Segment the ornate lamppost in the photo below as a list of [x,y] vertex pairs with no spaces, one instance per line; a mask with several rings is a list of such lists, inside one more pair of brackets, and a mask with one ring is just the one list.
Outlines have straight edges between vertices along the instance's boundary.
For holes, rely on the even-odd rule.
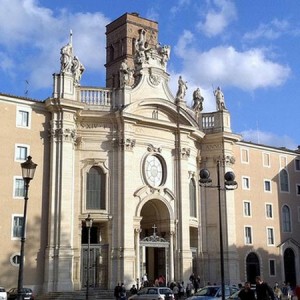
[[18,300],[22,300],[23,284],[24,254],[25,238],[26,226],[27,210],[28,196],[29,184],[32,179],[33,179],[37,164],[34,163],[31,156],[28,156],[27,160],[23,163],[21,163],[22,175],[24,182],[24,204],[23,225],[21,231],[21,238],[20,259],[19,264],[18,285]]
[[93,222],[93,220],[90,216],[90,214],[87,215],[89,216],[85,219],[85,223],[87,230],[88,228],[88,241],[87,258],[87,266],[86,283],[86,300],[90,299],[89,298],[89,284],[90,266],[90,233]]
[[199,174],[200,178],[199,182],[200,186],[207,188],[218,188],[218,202],[219,210],[218,208],[219,216],[219,231],[220,253],[221,275],[221,282],[222,300],[225,300],[225,292],[224,269],[224,258],[223,241],[222,222],[222,218],[221,195],[221,190],[232,190],[237,189],[238,185],[235,179],[235,174],[231,171],[226,172],[224,176],[224,187],[221,187],[220,176],[220,161],[217,161],[217,185],[212,185],[212,180],[210,177],[210,172],[206,169],[201,169]]

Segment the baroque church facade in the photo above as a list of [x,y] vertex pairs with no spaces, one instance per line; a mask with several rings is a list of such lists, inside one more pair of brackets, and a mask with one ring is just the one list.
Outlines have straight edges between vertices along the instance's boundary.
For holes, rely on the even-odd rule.
[[[194,92],[192,108],[188,106],[185,96],[187,86],[183,78],[179,77],[177,94],[173,95],[168,86],[167,64],[170,57],[170,47],[158,43],[158,24],[135,13],[125,14],[107,25],[106,70],[106,88],[81,87],[80,80],[85,68],[73,53],[72,40],[61,50],[61,72],[53,75],[53,95],[43,102],[0,93],[0,108],[3,113],[2,126],[10,130],[2,133],[3,145],[0,157],[7,162],[3,169],[1,195],[2,202],[6,207],[1,224],[4,247],[0,250],[1,278],[7,278],[0,283],[8,287],[16,286],[22,220],[24,187],[19,163],[24,161],[29,154],[38,165],[36,174],[30,185],[26,231],[24,285],[32,287],[36,292],[71,291],[85,289],[88,269],[90,283],[94,288],[111,289],[119,282],[124,282],[127,287],[140,282],[145,272],[151,282],[163,274],[167,282],[175,280],[187,282],[191,273],[197,274],[204,286],[208,281],[220,283],[220,228],[222,237],[225,283],[237,284],[248,280],[252,282],[257,274],[270,283],[289,281],[292,285],[300,282],[300,151],[266,146],[243,141],[241,136],[232,132],[230,114],[226,107],[221,88],[215,91],[216,111],[203,113],[203,99],[199,89]],[[199,185],[201,169],[209,169],[212,179],[211,189]],[[229,171],[235,172],[236,189],[225,189],[224,174]],[[94,220],[89,234],[84,222],[88,215]],[[88,248],[90,261],[88,266]]]

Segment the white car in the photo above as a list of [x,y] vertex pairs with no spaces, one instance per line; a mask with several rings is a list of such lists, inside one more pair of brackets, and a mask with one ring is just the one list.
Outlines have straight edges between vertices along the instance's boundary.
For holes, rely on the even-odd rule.
[[7,300],[7,291],[6,293],[5,288],[1,287],[0,288],[0,300]]

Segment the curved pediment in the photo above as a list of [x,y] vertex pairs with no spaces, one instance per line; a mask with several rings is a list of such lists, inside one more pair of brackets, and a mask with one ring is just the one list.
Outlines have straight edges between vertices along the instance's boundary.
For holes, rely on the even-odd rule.
[[129,117],[138,120],[146,122],[157,122],[155,123],[167,122],[171,126],[178,126],[176,125],[185,126],[191,126],[198,129],[199,125],[195,119],[192,111],[188,109],[184,109],[169,101],[165,99],[159,98],[147,98],[138,100],[128,105],[124,108],[122,113],[123,117]]

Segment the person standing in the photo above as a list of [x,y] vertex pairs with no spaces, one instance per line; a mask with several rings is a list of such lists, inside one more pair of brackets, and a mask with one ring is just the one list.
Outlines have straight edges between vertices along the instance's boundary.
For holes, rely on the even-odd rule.
[[147,273],[146,272],[143,276],[142,280],[143,282],[143,287],[148,287],[149,286],[148,281]]
[[125,300],[127,298],[126,293],[126,289],[124,283],[121,284],[120,293],[120,300]]
[[256,276],[256,288],[257,300],[275,300],[275,298],[273,290],[269,285],[260,278],[260,276]]
[[176,283],[173,288],[172,290],[174,295],[175,300],[178,300],[179,298],[179,290],[178,283]]
[[255,300],[255,294],[253,290],[251,290],[251,286],[250,282],[245,282],[244,286],[245,287],[241,289],[238,295],[238,297],[242,300]]
[[278,282],[276,282],[274,288],[274,293],[277,300],[280,300],[282,295],[282,292],[279,286]]
[[133,284],[130,290],[131,295],[133,295],[137,294],[137,289],[135,285]]
[[121,287],[119,283],[118,282],[117,286],[115,286],[114,292],[114,296],[116,300],[119,300],[120,299],[120,295]]

